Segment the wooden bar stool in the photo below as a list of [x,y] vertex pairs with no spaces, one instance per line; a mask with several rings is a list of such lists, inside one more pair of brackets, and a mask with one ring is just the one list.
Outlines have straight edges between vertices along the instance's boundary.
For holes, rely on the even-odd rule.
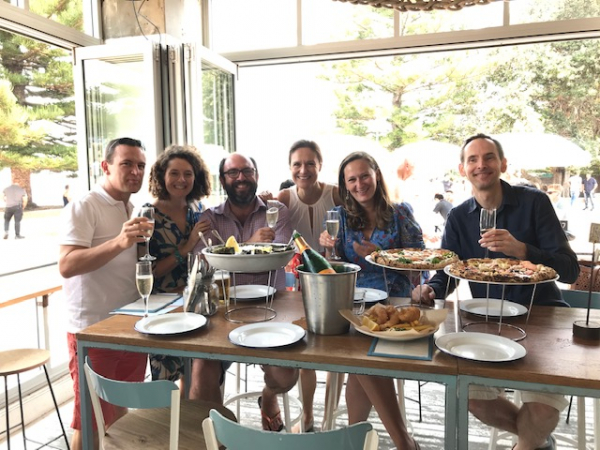
[[10,428],[8,393],[8,375],[17,375],[17,383],[19,399],[20,415],[20,422],[22,431],[24,448],[27,449],[27,441],[44,446],[60,438],[60,435],[46,443],[42,443],[26,438],[21,387],[19,374],[42,366],[43,368],[62,432],[67,448],[69,449],[69,443],[61,417],[47,369],[45,365],[50,360],[50,351],[42,349],[14,349],[16,350],[0,351],[0,376],[4,376],[6,418],[7,449],[10,450],[11,446],[10,441]]

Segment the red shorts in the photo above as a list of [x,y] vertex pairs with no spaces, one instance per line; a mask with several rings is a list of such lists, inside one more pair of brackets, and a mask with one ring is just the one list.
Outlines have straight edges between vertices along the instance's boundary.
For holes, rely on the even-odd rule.
[[[88,356],[94,371],[107,378],[121,381],[140,382],[144,380],[146,370],[147,358],[147,354],[110,350],[106,349],[90,348],[88,351]],[[81,430],[79,378],[77,351],[77,343],[76,336],[71,333],[67,333],[67,343],[69,350],[69,368],[71,376],[73,380],[74,394],[74,408],[73,419],[71,427],[76,430]],[[105,422],[108,425],[114,421],[116,411],[115,407],[101,400],[101,404]],[[94,418],[93,423],[94,429],[96,429],[96,423]]]

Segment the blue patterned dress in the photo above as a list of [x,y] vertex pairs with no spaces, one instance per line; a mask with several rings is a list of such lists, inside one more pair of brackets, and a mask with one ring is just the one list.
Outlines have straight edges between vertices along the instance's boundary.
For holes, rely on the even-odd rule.
[[[385,269],[370,263],[356,253],[353,246],[354,241],[360,243],[365,240],[363,232],[359,230],[350,229],[347,222],[347,215],[342,206],[334,208],[340,212],[340,228],[336,245],[336,251],[343,260],[359,265],[362,270],[358,273],[357,286],[377,289],[385,291],[391,296],[400,297],[409,297],[413,286],[407,276],[408,272],[390,269],[386,271],[387,287],[383,273]],[[414,218],[411,207],[407,203],[393,204],[393,219],[386,230],[374,229],[369,241],[383,249],[404,248],[425,248],[421,228]]]
[[[186,217],[186,228],[182,231],[170,217],[162,212],[155,205],[147,204],[143,206],[154,206],[155,210],[155,229],[150,244],[150,254],[156,257],[159,261],[172,255],[177,247],[187,241],[194,226],[197,222],[201,212],[189,208]],[[153,380],[165,380],[177,381],[183,373],[183,362],[182,357],[150,354],[150,363]],[[155,277],[153,289],[153,293],[181,292],[187,283],[187,260],[183,263],[177,266],[170,272],[160,277]],[[182,255],[185,260],[187,255]],[[201,211],[202,206],[198,204]]]

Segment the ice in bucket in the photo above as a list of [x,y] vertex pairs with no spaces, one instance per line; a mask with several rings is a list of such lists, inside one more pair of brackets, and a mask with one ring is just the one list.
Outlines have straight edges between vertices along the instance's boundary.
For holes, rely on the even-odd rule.
[[361,270],[358,265],[347,263],[338,263],[332,262],[332,266],[336,270],[336,274],[318,274],[304,271],[302,265],[297,268],[299,275],[300,283],[308,330],[313,333],[323,335],[334,335],[348,333],[350,323],[339,314],[339,310],[348,309],[353,310],[354,295],[357,273]]

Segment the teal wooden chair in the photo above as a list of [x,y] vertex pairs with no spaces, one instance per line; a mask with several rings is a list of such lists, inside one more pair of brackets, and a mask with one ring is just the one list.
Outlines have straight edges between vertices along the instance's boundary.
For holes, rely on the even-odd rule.
[[[562,289],[561,292],[563,298],[571,307],[576,308],[587,308],[589,292],[587,291],[583,291],[566,289]],[[600,309],[600,292],[592,292],[591,309]]]
[[[94,371],[86,358],[85,373],[97,426],[100,448],[106,450],[132,449],[157,450],[165,450],[190,449],[203,450],[204,438],[200,422],[214,409],[221,411],[231,419],[235,420],[233,413],[219,404],[211,402],[180,400],[180,391],[177,385],[171,381],[125,382],[105,378]],[[113,423],[107,430],[100,403],[100,399],[113,405],[129,408],[135,408]]]
[[219,445],[223,445],[229,450],[245,450],[250,449],[273,450],[277,449],[294,450],[318,449],[339,450],[377,450],[378,437],[376,432],[369,423],[363,422],[345,428],[317,433],[302,433],[298,434],[269,432],[243,426],[224,417],[218,411],[212,410],[208,418],[203,421],[203,427],[207,450],[219,450]]

